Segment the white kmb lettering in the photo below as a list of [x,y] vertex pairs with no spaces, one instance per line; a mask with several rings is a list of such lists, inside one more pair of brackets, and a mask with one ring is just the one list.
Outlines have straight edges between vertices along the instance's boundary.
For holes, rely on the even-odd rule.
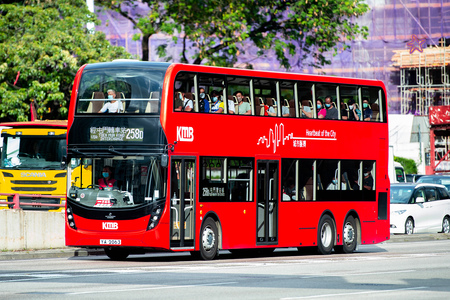
[[177,141],[186,141],[190,142],[194,140],[194,136],[193,132],[195,130],[191,127],[181,126],[177,126]]
[[118,228],[118,223],[116,222],[102,222],[102,229],[105,230],[117,230]]

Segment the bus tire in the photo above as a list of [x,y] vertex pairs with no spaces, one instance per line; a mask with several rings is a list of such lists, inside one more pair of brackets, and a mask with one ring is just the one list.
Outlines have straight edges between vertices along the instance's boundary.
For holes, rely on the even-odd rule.
[[200,253],[201,257],[205,260],[211,260],[215,258],[218,254],[218,231],[217,226],[214,220],[208,217],[204,222],[202,226],[200,238]]
[[121,248],[111,247],[106,247],[105,249],[104,247],[105,254],[112,260],[116,261],[120,261],[124,260],[129,256],[129,252]]
[[320,220],[319,223],[317,240],[318,248],[319,253],[325,255],[330,254],[333,248],[335,239],[335,228],[334,223],[332,219],[329,215],[323,215]]
[[345,253],[352,253],[355,251],[357,244],[357,229],[355,219],[351,216],[349,216],[345,221],[343,229],[342,237],[343,241],[343,245],[338,247],[334,247],[336,252]]

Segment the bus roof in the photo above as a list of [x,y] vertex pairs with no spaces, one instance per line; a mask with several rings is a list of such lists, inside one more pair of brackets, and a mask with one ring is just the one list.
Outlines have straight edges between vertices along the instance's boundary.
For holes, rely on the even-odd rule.
[[292,76],[299,76],[308,77],[303,80],[312,80],[322,82],[329,82],[333,83],[338,82],[342,83],[355,84],[355,79],[357,84],[361,84],[362,82],[374,84],[378,86],[381,82],[384,87],[384,84],[382,81],[374,79],[367,79],[348,77],[340,77],[312,74],[301,73],[281,72],[276,72],[269,70],[254,70],[229,67],[222,67],[199,65],[177,63],[157,62],[126,60],[117,60],[110,62],[100,62],[98,63],[86,64],[84,70],[118,68],[122,67],[135,68],[148,68],[157,69],[165,71],[169,69],[175,69],[177,73],[179,70],[188,71],[196,71],[226,75],[235,75],[238,71],[240,76],[245,76],[262,77],[284,79],[286,80],[293,79]]
[[0,123],[0,126],[5,126],[13,128],[67,128],[67,120],[35,120],[37,121],[19,122],[8,122]]

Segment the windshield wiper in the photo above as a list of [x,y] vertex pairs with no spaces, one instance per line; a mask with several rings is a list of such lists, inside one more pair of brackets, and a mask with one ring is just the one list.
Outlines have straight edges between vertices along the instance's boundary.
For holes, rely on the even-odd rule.
[[84,153],[77,150],[78,149],[73,148],[69,150],[75,153],[83,156],[87,156],[88,155]]

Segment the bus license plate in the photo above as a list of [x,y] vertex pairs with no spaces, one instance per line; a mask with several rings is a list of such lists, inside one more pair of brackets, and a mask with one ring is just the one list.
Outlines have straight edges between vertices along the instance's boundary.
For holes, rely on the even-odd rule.
[[121,245],[121,240],[113,239],[100,239],[100,245]]

